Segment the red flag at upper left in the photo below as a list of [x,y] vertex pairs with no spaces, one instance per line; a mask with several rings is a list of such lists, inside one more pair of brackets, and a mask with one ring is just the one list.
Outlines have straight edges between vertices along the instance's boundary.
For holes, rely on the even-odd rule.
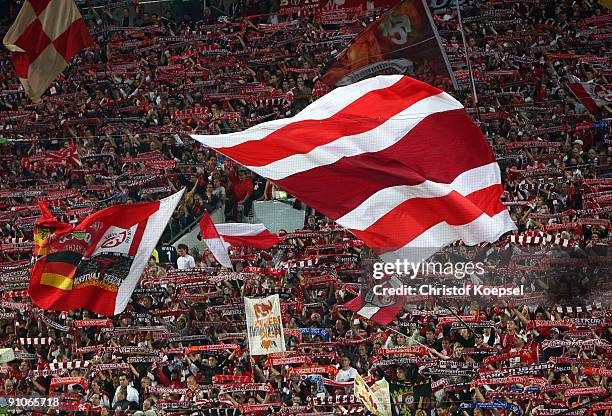
[[26,92],[33,102],[41,101],[41,96],[66,67],[73,56],[83,49],[92,45],[93,41],[76,4],[71,0],[26,0],[23,5],[15,21],[3,39],[4,46],[12,52],[12,59],[17,74]]

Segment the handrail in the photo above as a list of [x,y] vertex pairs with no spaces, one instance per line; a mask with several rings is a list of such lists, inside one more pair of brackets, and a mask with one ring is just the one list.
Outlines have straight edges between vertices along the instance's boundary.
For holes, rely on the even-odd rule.
[[195,225],[199,224],[199,223],[207,211],[206,211],[202,214],[195,220],[191,223],[175,236],[173,236],[168,244],[171,245],[173,244],[179,239],[191,231]]

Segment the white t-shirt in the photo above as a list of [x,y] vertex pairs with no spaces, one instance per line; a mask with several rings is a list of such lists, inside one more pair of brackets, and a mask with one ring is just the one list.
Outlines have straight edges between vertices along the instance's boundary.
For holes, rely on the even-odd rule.
[[196,266],[194,258],[190,255],[186,254],[188,255],[183,256],[179,256],[177,260],[177,266],[179,270],[187,269],[188,268],[194,267]]
[[350,367],[346,370],[340,368],[336,376],[335,381],[338,382],[344,382],[354,380],[357,375],[358,375],[358,371],[354,368]]
[[[138,404],[139,402],[139,394],[137,390],[129,384],[127,387],[127,393],[126,400],[134,402]],[[121,388],[121,386],[119,386],[116,390],[113,401],[113,406],[114,406],[117,400],[117,394]]]

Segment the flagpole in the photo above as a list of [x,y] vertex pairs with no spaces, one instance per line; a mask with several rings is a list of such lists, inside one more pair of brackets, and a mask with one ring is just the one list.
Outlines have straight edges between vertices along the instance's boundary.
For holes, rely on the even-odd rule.
[[459,26],[462,37],[466,62],[470,79],[472,90],[472,97],[473,105],[476,111],[476,115],[479,122],[480,122],[480,112],[478,106],[478,101],[473,73],[470,59],[469,55],[468,48],[463,25],[461,12],[459,2],[459,0],[455,0],[458,16]]
[[437,300],[439,301],[439,303],[446,309],[457,319],[475,336],[476,336],[476,334],[474,330],[458,315],[444,302],[443,303],[442,298],[441,298]]

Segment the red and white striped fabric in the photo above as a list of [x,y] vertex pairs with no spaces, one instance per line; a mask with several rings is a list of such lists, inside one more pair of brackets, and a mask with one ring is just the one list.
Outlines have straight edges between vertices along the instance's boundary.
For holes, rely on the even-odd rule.
[[84,360],[72,360],[74,361],[63,362],[49,363],[48,365],[41,368],[32,370],[32,374],[37,377],[39,376],[46,377],[50,375],[54,375],[65,374],[69,371],[75,369],[86,368],[91,366],[91,362]]
[[371,78],[334,90],[313,103],[294,117],[266,122],[240,132],[221,135],[192,135],[194,139],[222,153],[274,183],[349,230],[371,247],[387,253],[385,260],[405,258],[417,261],[430,256],[440,248],[456,240],[462,240],[468,245],[497,240],[502,234],[516,228],[500,199],[502,191],[500,172],[490,145],[459,102],[441,90],[406,76],[390,75]]
[[349,395],[343,395],[328,396],[320,397],[314,397],[310,402],[316,406],[326,406],[348,404],[355,404],[361,402],[353,394]]
[[199,406],[214,406],[218,404],[223,404],[227,405],[234,406],[234,404],[231,400],[222,398],[218,399],[196,399],[194,402],[194,406],[198,407]]
[[59,166],[79,167],[83,165],[75,146],[67,146],[56,151],[47,151],[22,159],[21,166],[29,170],[40,169],[49,169],[55,172]]
[[51,370],[69,370],[83,368],[88,367],[92,364],[88,361],[84,360],[72,360],[74,361],[63,362],[49,363],[48,368]]
[[52,345],[50,344],[54,342],[52,337],[21,337],[23,338],[19,338],[20,344],[23,345]]
[[23,5],[15,21],[3,39],[4,46],[12,52],[12,58],[16,72],[22,83],[26,92],[34,102],[40,101],[41,95],[66,67],[71,58],[84,48],[90,46],[93,42],[78,8],[72,0],[26,0]]
[[340,409],[342,415],[347,415],[360,414],[365,413],[366,409],[361,405],[350,405],[352,406],[345,407],[341,406]]
[[208,248],[212,253],[216,260],[224,267],[232,268],[231,260],[229,257],[226,245],[220,236],[209,214],[207,212],[202,218],[199,224],[202,239],[206,244]]
[[279,242],[279,238],[267,230],[264,224],[234,223],[227,223],[223,224],[214,224],[221,238],[231,246],[241,247],[241,246],[258,248],[261,249],[268,249]]
[[597,110],[597,107],[601,107],[605,105],[612,105],[612,84],[600,84],[576,82],[576,83],[568,83],[570,89],[574,94],[587,109],[592,112]]
[[538,245],[545,246],[551,246],[570,247],[576,245],[576,242],[550,234],[538,231],[532,231],[523,233],[510,235],[507,242],[517,245],[522,246]]
[[194,109],[182,110],[177,110],[172,114],[172,118],[178,120],[201,119],[212,119],[212,114],[207,107],[199,107]]
[[11,237],[1,242],[8,244],[22,244],[32,242],[22,237]]
[[281,267],[286,269],[311,267],[317,265],[317,258],[308,258],[310,259],[300,260],[290,260],[286,262],[282,262],[280,265]]

